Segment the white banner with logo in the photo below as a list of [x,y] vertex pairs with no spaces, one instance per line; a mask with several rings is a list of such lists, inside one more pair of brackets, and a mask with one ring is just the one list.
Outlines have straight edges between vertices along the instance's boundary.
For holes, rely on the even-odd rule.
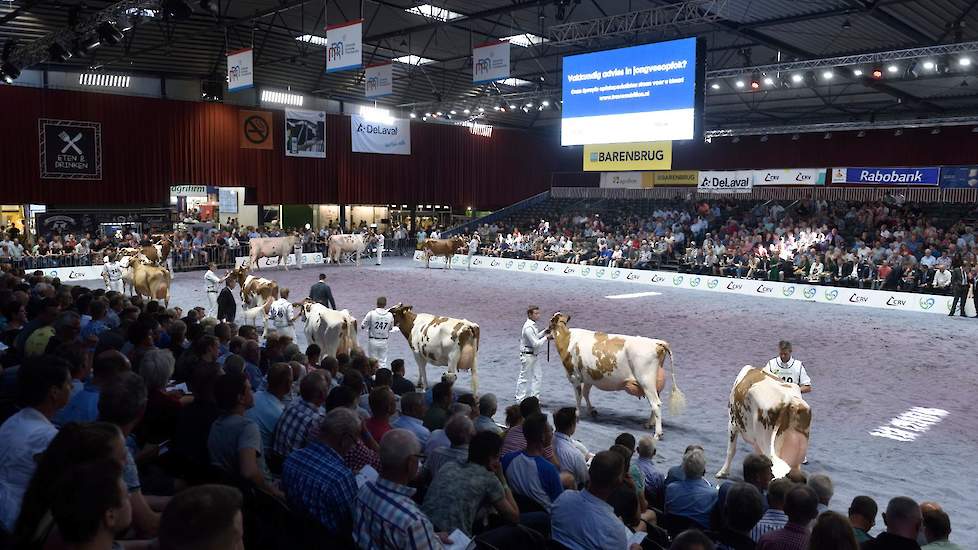
[[249,48],[227,53],[227,68],[228,92],[234,92],[246,89],[252,88],[254,75],[253,68],[253,50]]
[[326,116],[324,111],[310,111],[291,109],[285,109],[285,116],[285,152],[287,156],[292,156],[316,158],[325,158],[325,126]]
[[365,96],[368,98],[375,98],[389,95],[393,93],[392,62],[368,66],[365,70]]
[[[302,253],[302,259],[303,265],[318,264],[324,264],[324,257],[322,253]],[[272,268],[281,265],[277,258],[262,258],[258,260],[259,268]],[[235,268],[239,267],[243,264],[248,262],[250,258],[245,256],[235,258]],[[289,254],[286,263],[287,267],[295,265],[295,254]]]
[[753,186],[771,186],[776,185],[780,186],[797,185],[825,185],[826,179],[827,169],[775,169],[771,170],[757,170],[753,171]]
[[[830,304],[919,312],[949,314],[952,297],[911,293],[763,281],[672,272],[611,268],[571,264],[481,256],[473,256],[472,268],[517,272],[536,273],[560,276],[633,283],[651,286],[690,289],[768,298],[788,299]],[[453,268],[467,268],[467,255],[456,254],[453,259]],[[432,257],[430,262],[433,267],[443,268],[445,264],[444,257]],[[424,253],[417,250],[413,259],[424,263]],[[967,311],[974,315],[973,306],[969,303]]]
[[362,19],[358,19],[327,27],[326,69],[327,73],[362,67]]
[[744,171],[699,171],[698,193],[751,193],[753,185],[753,171],[742,170]]
[[605,188],[617,188],[638,189],[643,188],[643,176],[642,172],[602,172],[600,175],[600,187]]
[[480,83],[504,79],[510,77],[510,43],[506,41],[494,41],[473,47],[473,83]]
[[386,122],[380,122],[373,120],[368,120],[359,115],[351,115],[351,134],[352,152],[404,155],[411,155],[410,121],[406,119],[391,119]]

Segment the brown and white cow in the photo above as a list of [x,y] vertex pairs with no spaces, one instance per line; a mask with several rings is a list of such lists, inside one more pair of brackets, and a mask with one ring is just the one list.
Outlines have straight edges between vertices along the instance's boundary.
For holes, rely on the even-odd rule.
[[248,274],[248,267],[243,265],[231,271],[231,277],[235,279],[239,287],[240,296],[244,305],[253,307],[268,301],[269,297],[276,296],[279,288],[277,282],[273,280],[258,277]]
[[798,471],[807,451],[812,417],[810,406],[803,400],[798,385],[785,382],[749,365],[742,368],[731,390],[729,401],[729,436],[726,460],[716,478],[728,477],[737,448],[737,434],[742,435],[745,441],[752,445],[757,453],[767,455],[772,461],[775,478],[783,477],[791,471]]
[[430,260],[432,256],[442,256],[446,258],[446,267],[451,270],[453,255],[461,248],[465,246],[465,240],[460,237],[454,237],[447,239],[426,239],[422,244],[422,249],[425,255],[426,268],[430,268]]
[[259,270],[258,260],[262,258],[277,258],[278,262],[287,270],[287,263],[289,255],[293,253],[293,249],[298,237],[294,236],[289,236],[285,237],[277,237],[255,238],[249,240],[250,253],[249,260],[249,266]]
[[164,305],[168,306],[170,295],[170,285],[172,278],[170,271],[163,267],[159,267],[146,265],[138,261],[130,262],[129,269],[131,269],[132,285],[137,295],[146,297],[153,300],[164,300]]
[[355,233],[353,234],[339,234],[331,235],[328,239],[328,255],[329,261],[340,264],[344,254],[356,254],[355,266],[359,267],[361,256],[366,246],[365,238],[363,234]]
[[478,388],[477,365],[477,355],[480,337],[480,326],[472,322],[448,317],[413,312],[411,305],[398,304],[389,309],[393,316],[395,324],[407,340],[419,367],[419,376],[418,387],[427,388],[426,367],[428,363],[439,366],[447,366],[450,377],[454,382],[458,370],[471,370],[472,390],[475,395]]
[[301,304],[301,313],[305,322],[305,333],[308,343],[319,345],[324,355],[335,357],[337,353],[345,353],[349,354],[351,350],[359,348],[357,339],[358,331],[357,321],[348,310],[333,310],[321,304],[313,302],[308,299]]
[[676,381],[673,357],[669,344],[665,341],[643,337],[612,334],[568,327],[569,315],[558,312],[551,317],[550,328],[567,376],[574,389],[578,410],[583,395],[591,415],[596,414],[588,396],[592,386],[605,391],[625,391],[632,396],[648,398],[651,408],[651,415],[645,426],[655,428],[654,438],[660,439],[662,435],[661,401],[659,394],[665,385],[665,357],[669,356],[673,384],[669,402],[670,414],[679,415],[685,405],[685,398]]
[[166,267],[166,259],[169,257],[171,249],[171,243],[168,237],[162,237],[158,243],[140,247],[139,251],[142,255],[150,264],[160,267]]

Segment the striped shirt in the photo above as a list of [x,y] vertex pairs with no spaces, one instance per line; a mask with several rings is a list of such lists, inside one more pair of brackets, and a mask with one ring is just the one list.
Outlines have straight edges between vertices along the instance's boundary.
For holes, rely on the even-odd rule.
[[751,531],[751,537],[756,543],[761,536],[768,532],[783,528],[788,520],[786,514],[781,510],[769,508]]
[[367,550],[438,550],[444,548],[431,523],[412,500],[415,489],[381,478],[374,482],[368,482],[360,490],[353,507],[353,537],[359,548]]
[[274,435],[273,450],[283,458],[287,458],[292,451],[304,447],[309,438],[310,430],[313,426],[318,426],[324,417],[322,409],[300,398],[292,403],[284,412],[277,422]]
[[809,533],[805,526],[793,523],[787,523],[783,528],[767,533],[760,538],[756,546],[757,550],[802,550],[808,547]]
[[353,473],[347,468],[342,459],[333,449],[318,441],[311,441],[307,447],[294,451],[285,462],[282,475],[282,483],[288,503],[293,510],[301,510],[317,520],[332,534],[350,530],[350,509],[357,493],[357,488]]

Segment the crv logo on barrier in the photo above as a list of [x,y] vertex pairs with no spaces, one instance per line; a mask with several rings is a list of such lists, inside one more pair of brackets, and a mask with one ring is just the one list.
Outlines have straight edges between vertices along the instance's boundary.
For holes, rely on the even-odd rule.
[[501,263],[497,260],[492,260],[491,264],[490,265],[494,267],[495,266],[497,266]]
[[599,269],[596,273],[597,277],[599,278],[603,278],[604,275],[606,270],[604,269]]
[[663,282],[667,279],[665,277],[657,274],[651,277],[650,282],[651,283],[658,283]]
[[518,270],[524,270],[526,263],[524,262],[520,262],[518,265]]
[[901,299],[894,296],[890,296],[887,301],[885,305],[890,306],[897,307],[906,305],[907,301],[905,299]]
[[771,287],[761,284],[756,288],[756,292],[764,294],[773,292],[773,287]]
[[514,262],[511,260],[506,262],[505,267],[507,269],[511,268]]
[[640,278],[640,275],[632,273],[631,273],[626,276],[627,281],[628,280],[636,280]]
[[530,264],[530,269],[531,271],[535,271],[538,269],[539,265],[539,264],[535,262]]
[[856,293],[854,293],[849,297],[849,302],[854,303],[863,303],[868,302],[868,297],[866,296],[862,296]]
[[729,290],[739,290],[743,288],[742,284],[731,281],[725,286]]

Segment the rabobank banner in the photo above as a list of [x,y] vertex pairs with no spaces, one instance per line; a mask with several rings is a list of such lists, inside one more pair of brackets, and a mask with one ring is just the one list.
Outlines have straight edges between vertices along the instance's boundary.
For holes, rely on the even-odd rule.
[[353,152],[366,153],[405,155],[411,155],[410,120],[400,119],[394,119],[384,122],[380,122],[373,120],[368,120],[358,115],[351,115],[351,139]]
[[364,81],[365,89],[365,96],[368,98],[375,98],[389,95],[393,93],[392,62],[372,65],[366,68]]
[[510,43],[506,41],[493,41],[473,47],[473,83],[480,83],[509,78],[510,74]]
[[978,188],[978,166],[945,166],[941,168],[940,183],[940,188],[963,189],[973,189]]
[[772,170],[755,170],[753,173],[753,186],[780,186],[803,185],[825,185],[827,169],[774,169]]
[[879,167],[846,167],[832,169],[832,184],[853,184],[887,186],[939,186],[941,169],[937,167],[907,168]]
[[362,18],[327,27],[326,32],[327,36],[326,73],[359,68],[362,64]]
[[697,191],[701,193],[752,193],[754,172],[748,170],[740,171],[700,171]]

